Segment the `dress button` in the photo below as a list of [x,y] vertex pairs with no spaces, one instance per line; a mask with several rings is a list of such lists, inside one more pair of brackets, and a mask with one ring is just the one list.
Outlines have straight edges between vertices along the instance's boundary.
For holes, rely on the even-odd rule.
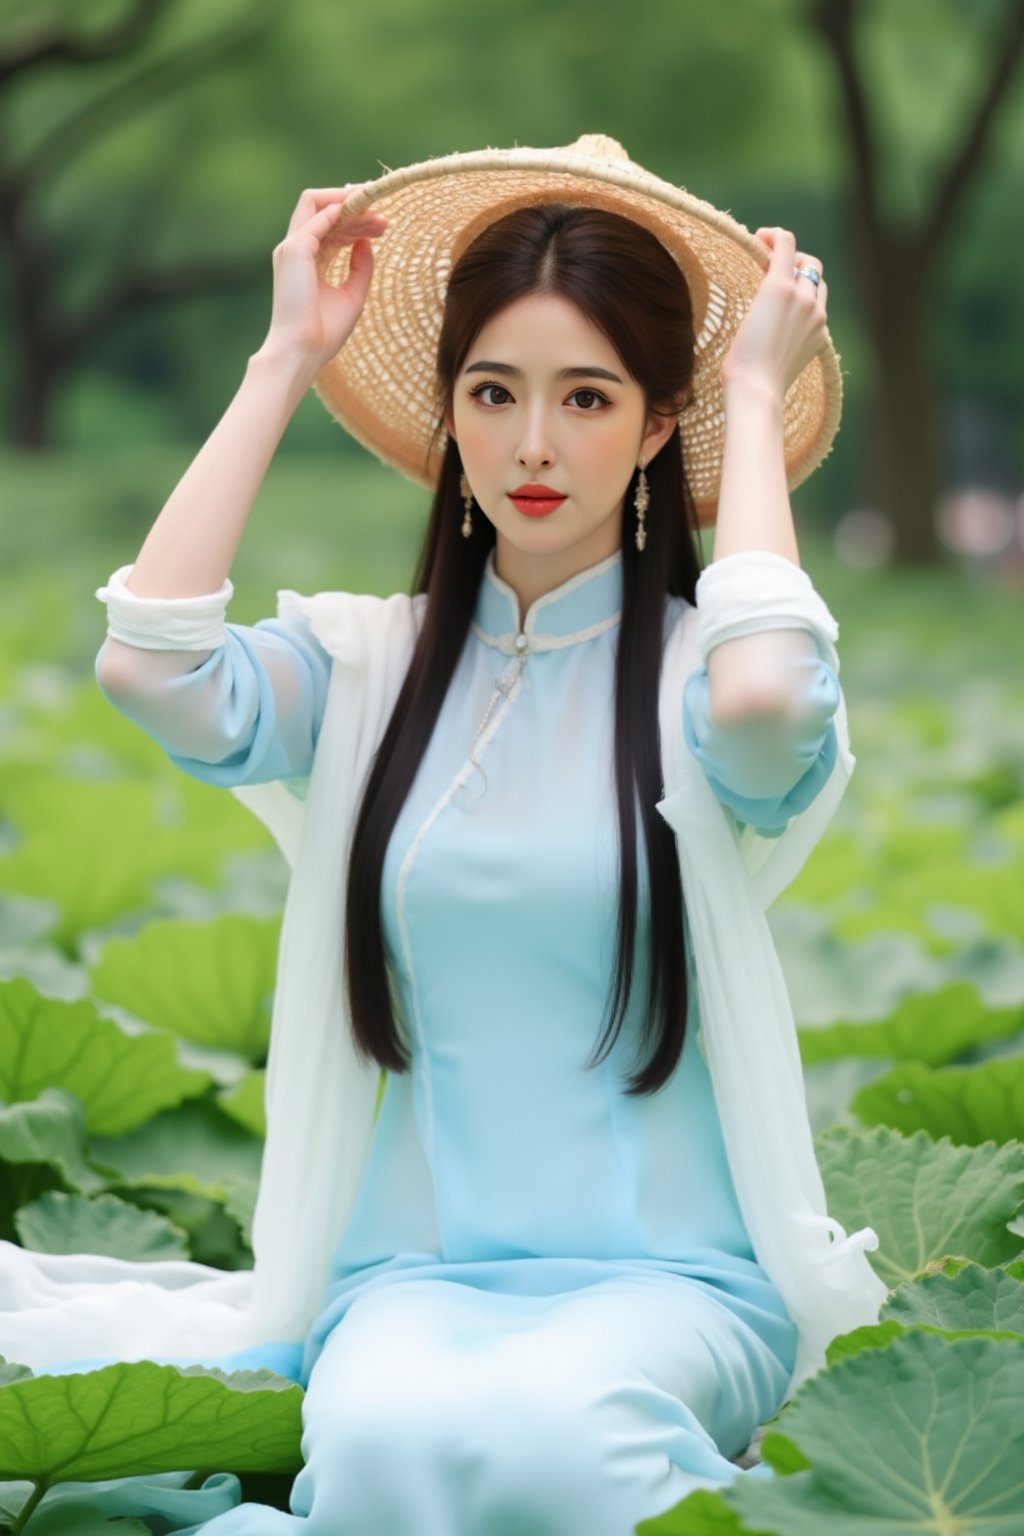
[[529,642],[528,637],[525,633],[520,633],[515,638],[514,644],[517,652],[524,653],[528,648]]

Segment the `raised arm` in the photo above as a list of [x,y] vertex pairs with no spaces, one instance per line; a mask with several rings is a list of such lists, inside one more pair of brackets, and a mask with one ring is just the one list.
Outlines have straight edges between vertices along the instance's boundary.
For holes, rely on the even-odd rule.
[[[838,748],[834,718],[841,697],[836,622],[800,567],[784,454],[784,400],[789,387],[825,342],[827,285],[796,274],[796,268],[822,269],[817,258],[797,250],[793,233],[777,228],[756,231],[770,253],[767,273],[724,358],[725,436],[713,558],[697,582],[698,642],[703,666],[688,679],[684,691],[684,734],[717,796],[743,820],[769,835],[781,833],[792,816],[807,808],[831,774]],[[809,600],[818,618],[812,632],[798,615]]]
[[95,595],[108,604],[108,635],[96,659],[96,680],[106,697],[158,741],[184,770],[211,783],[230,785],[307,774],[326,697],[330,660],[302,620],[266,619],[251,627],[226,624],[224,614],[233,589],[228,575],[260,487],[289,420],[324,363],[344,345],[362,310],[373,269],[372,239],[384,232],[386,221],[372,210],[353,220],[338,240],[353,247],[347,280],[336,289],[317,278],[316,257],[352,187],[305,190],[299,198],[284,238],[273,251],[273,313],[266,339],[249,361],[234,399],[162,508],[133,565],[121,567]]

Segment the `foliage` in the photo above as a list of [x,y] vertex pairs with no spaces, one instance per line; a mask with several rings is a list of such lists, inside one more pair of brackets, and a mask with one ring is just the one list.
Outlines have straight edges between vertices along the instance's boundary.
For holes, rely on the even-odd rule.
[[[640,1530],[702,1536],[930,1533],[999,1536],[1020,1530],[1019,1425],[1024,1398],[1024,1139],[1020,1130],[1024,992],[1024,928],[1012,895],[1024,840],[1024,736],[1013,640],[1019,620],[1014,598],[949,578],[922,589],[883,575],[850,576],[801,533],[804,562],[843,623],[843,679],[858,767],[829,834],[769,916],[792,993],[828,1208],[848,1230],[870,1224],[880,1239],[871,1261],[890,1289],[878,1323],[833,1340],[827,1362],[768,1426],[761,1451],[775,1478],[741,1476],[726,1490],[702,1490]],[[19,586],[0,607],[0,713],[0,1236],[41,1252],[110,1254],[145,1261],[185,1257],[231,1270],[251,1266],[250,1227],[263,1138],[263,1083],[285,873],[278,853],[232,798],[170,770],[162,751],[101,698],[90,667],[103,630],[91,583],[36,570],[36,624]],[[136,1360],[36,1376],[13,1361],[0,1373],[0,1525],[28,1532],[132,1530],[143,1516],[133,1478],[169,1477],[237,1503],[238,1478],[298,1468],[301,1387],[280,1375]],[[302,587],[301,495],[288,528],[298,551],[254,539],[238,583],[248,622],[270,611],[277,582]],[[323,517],[310,523],[309,544],[347,563],[346,531]],[[407,513],[380,508],[381,548],[409,551]],[[405,584],[396,555],[364,588],[391,591]]]

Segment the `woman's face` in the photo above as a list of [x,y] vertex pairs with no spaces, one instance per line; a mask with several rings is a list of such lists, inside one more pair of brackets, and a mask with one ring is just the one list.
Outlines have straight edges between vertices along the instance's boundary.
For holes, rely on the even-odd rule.
[[[608,557],[620,546],[624,494],[638,462],[648,463],[676,425],[676,418],[654,418],[647,433],[643,393],[606,337],[566,298],[549,294],[531,294],[504,308],[481,329],[456,380],[448,431],[456,439],[466,477],[476,502],[496,529],[496,571],[507,581],[534,596]],[[542,484],[566,498],[545,516],[531,516],[516,507],[509,494],[526,484]]]

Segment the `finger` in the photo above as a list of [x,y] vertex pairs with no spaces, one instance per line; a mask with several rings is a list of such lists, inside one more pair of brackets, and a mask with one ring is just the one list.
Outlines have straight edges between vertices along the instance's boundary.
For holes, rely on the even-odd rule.
[[820,259],[809,253],[799,251],[794,252],[794,267],[808,266],[813,267],[821,276],[823,273],[823,265]]
[[296,229],[301,227],[316,213],[326,205],[335,201],[341,203],[354,191],[363,184],[347,184],[343,187],[306,189],[300,196],[289,222],[287,233],[291,234]]
[[771,238],[770,248],[771,254],[769,269],[770,273],[791,276],[795,253],[795,235],[790,231],[779,227],[775,227],[765,231]]
[[[328,226],[340,216],[343,211],[343,204],[339,202],[332,202],[311,217],[303,229],[315,230]],[[385,225],[387,221],[384,215],[374,208],[369,208],[355,214],[348,222],[347,229],[350,233],[354,229],[366,226]]]
[[322,245],[328,240],[339,246],[352,243],[362,237],[377,238],[385,232],[387,226],[383,216],[371,209],[356,216],[344,230],[339,228],[342,205],[336,202],[330,204],[310,219],[306,225],[288,238],[293,240],[300,237],[306,237],[310,240],[314,253],[318,253]]

